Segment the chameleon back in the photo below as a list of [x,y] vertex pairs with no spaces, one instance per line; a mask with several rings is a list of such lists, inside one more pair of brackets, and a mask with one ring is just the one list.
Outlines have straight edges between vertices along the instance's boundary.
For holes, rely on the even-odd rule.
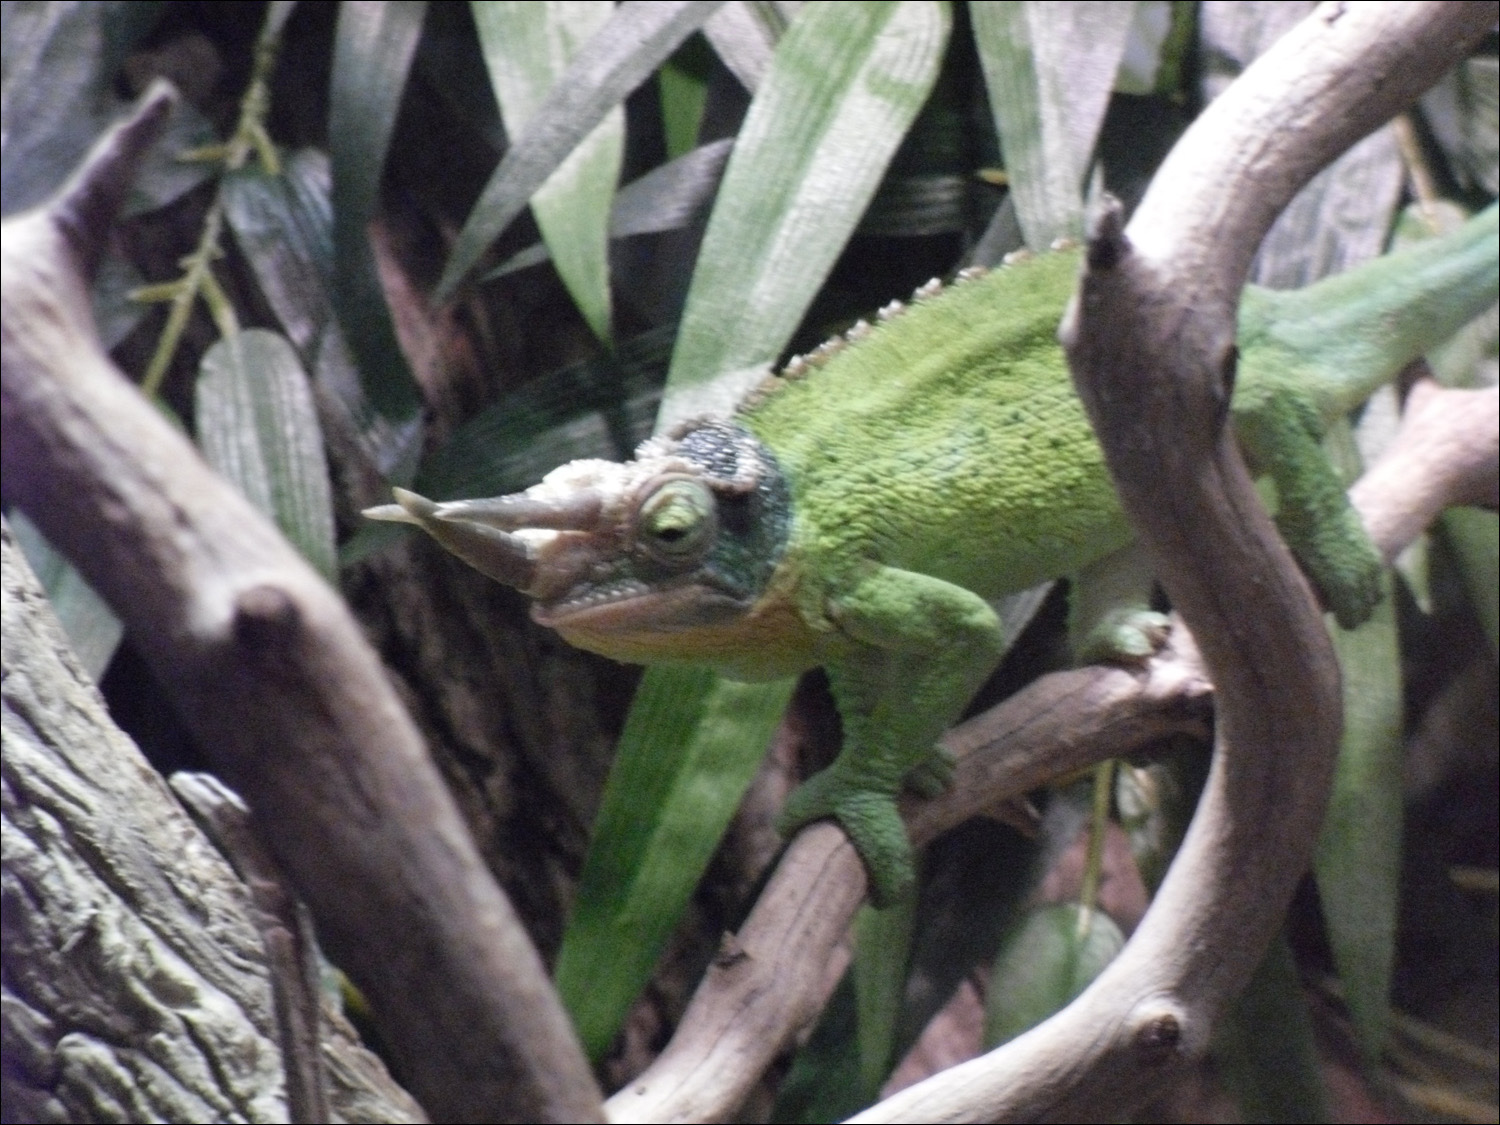
[[871,328],[855,329],[859,347],[825,348],[801,373],[774,379],[742,408],[739,420],[775,452],[790,485],[796,518],[791,547],[814,575],[863,559],[928,574],[991,598],[1073,570],[1130,539],[1095,440],[1074,392],[1055,332],[1077,276],[1077,253],[1055,252],[1015,263],[916,300]]

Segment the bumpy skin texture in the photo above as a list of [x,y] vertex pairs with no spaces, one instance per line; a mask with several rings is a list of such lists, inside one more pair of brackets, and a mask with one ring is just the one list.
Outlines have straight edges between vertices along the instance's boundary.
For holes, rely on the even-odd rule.
[[[914,770],[931,776],[936,741],[995,665],[1003,641],[990,599],[1081,568],[1124,545],[1131,537],[1055,338],[1058,322],[1076,281],[1077,255],[1053,252],[944,289],[934,287],[771,379],[730,421],[703,419],[643,445],[631,463],[573,462],[518,496],[437,505],[408,493],[370,515],[416,523],[481,570],[536,597],[535,617],[580,646],[630,662],[704,661],[738,678],[773,678],[824,665],[844,723],[844,748],[835,763],[794,792],[780,820],[784,832],[829,815],[841,822],[867,863],[877,904],[890,902],[910,889],[914,866],[895,798]],[[1233,418],[1254,465],[1277,482],[1281,527],[1341,624],[1362,622],[1379,597],[1380,564],[1319,445],[1325,426],[1496,299],[1496,220],[1494,207],[1458,233],[1292,294],[1246,290]]]

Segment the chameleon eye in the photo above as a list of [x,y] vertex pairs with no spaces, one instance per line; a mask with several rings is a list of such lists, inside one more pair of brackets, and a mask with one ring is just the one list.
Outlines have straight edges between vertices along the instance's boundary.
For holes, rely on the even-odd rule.
[[662,484],[643,501],[637,515],[637,527],[641,540],[655,555],[667,562],[695,559],[711,541],[717,529],[716,503],[710,490],[697,480],[675,479]]

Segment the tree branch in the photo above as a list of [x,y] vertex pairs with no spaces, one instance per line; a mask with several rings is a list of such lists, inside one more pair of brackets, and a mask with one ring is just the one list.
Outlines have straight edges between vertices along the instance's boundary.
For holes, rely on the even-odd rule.
[[3,340],[3,484],[5,501],[19,505],[111,604],[206,753],[248,802],[263,839],[314,912],[326,948],[364,992],[416,1095],[441,1120],[600,1120],[599,1093],[536,953],[482,862],[415,729],[342,602],[247,501],[205,467],[197,453],[123,377],[99,347],[85,283],[130,170],[155,135],[175,98],[156,88],[133,119],[101,141],[79,174],[47,207],[5,222],[0,317]]

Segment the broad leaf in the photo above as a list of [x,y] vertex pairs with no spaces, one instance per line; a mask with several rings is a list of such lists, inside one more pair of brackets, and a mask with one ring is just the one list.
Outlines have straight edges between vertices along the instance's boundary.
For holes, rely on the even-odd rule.
[[204,357],[196,390],[196,415],[199,443],[209,464],[234,483],[256,507],[273,519],[290,542],[331,582],[335,574],[333,521],[330,486],[319,427],[307,378],[294,349],[284,337],[262,329],[249,329],[216,343]]
[[1076,902],[1043,905],[1031,910],[1003,943],[992,972],[987,1000],[985,1043],[990,1046],[1002,1044],[1036,1025],[1072,1001],[1108,964],[1124,945],[1124,936],[1110,917],[1098,910],[1084,911]]
[[646,981],[769,744],[794,687],[792,680],[771,685],[730,683],[701,667],[654,667],[642,681],[620,742],[578,891],[578,905],[564,938],[556,970],[556,984],[589,1056],[596,1059],[609,1048],[627,1010]]
[[1385,594],[1370,620],[1355,630],[1332,629],[1343,678],[1344,728],[1334,786],[1313,865],[1332,951],[1358,1037],[1368,1061],[1379,1061],[1389,1022],[1391,973],[1394,959],[1402,827],[1402,738],[1404,703],[1392,583],[1386,575]]
[[48,599],[83,668],[96,683],[100,680],[117,650],[123,634],[123,625],[100,595],[93,590],[66,558],[53,547],[24,513],[13,508],[6,516],[18,544],[47,594]]
[[1134,3],[1064,4],[1028,2],[977,4],[970,7],[977,45],[1019,222],[1028,246],[1040,251],[1059,238],[1082,235],[1084,179],[1134,16]]
[[684,2],[622,3],[607,25],[583,47],[532,117],[525,133],[508,150],[483,191],[457,239],[436,292],[437,300],[447,300],[490,245],[530,201],[533,195],[589,132],[710,16],[721,0],[688,0]]

